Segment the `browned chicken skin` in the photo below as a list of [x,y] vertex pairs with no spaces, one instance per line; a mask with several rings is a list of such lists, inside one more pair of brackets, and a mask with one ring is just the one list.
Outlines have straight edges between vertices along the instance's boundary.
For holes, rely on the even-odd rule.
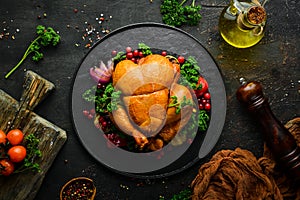
[[149,143],[148,142],[148,139],[135,127],[133,125],[128,117],[127,113],[123,107],[119,105],[117,109],[113,111],[112,116],[113,121],[117,127],[118,128],[125,133],[129,135],[133,136],[138,146],[140,146],[140,148],[143,148],[145,144]]
[[180,68],[179,64],[170,62],[166,57],[157,54],[153,54],[141,59],[138,64],[128,60],[123,60],[116,65],[112,78],[115,89],[121,91],[123,96],[123,106],[119,105],[117,110],[113,111],[113,121],[121,131],[134,137],[137,145],[141,148],[146,147],[151,150],[156,150],[162,148],[164,144],[170,141],[182,127],[186,125],[190,118],[192,110],[192,105],[184,106],[178,114],[175,113],[176,107],[169,107],[171,100],[171,96],[176,96],[179,104],[185,99],[192,102],[192,95],[187,87],[177,84]]

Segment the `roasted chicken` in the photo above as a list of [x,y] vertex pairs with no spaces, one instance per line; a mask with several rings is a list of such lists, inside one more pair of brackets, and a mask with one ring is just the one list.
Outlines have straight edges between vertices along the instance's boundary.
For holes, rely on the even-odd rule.
[[112,114],[112,120],[121,131],[134,137],[136,143],[141,149],[146,148],[150,150],[156,150],[161,148],[167,143],[172,140],[175,136],[187,123],[191,117],[192,109],[192,104],[187,104],[183,107],[179,106],[184,102],[193,102],[192,95],[189,89],[182,85],[178,84],[178,80],[180,76],[180,68],[179,64],[171,62],[168,58],[157,54],[153,54],[141,59],[137,64],[129,60],[123,60],[116,65],[112,76],[114,88],[122,92],[122,105],[118,105],[118,107]]

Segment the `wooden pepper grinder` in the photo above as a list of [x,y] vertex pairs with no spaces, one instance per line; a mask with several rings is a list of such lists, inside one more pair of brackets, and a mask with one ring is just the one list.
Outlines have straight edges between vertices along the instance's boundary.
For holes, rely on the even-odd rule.
[[241,103],[245,105],[248,109],[260,123],[262,127],[265,141],[270,150],[273,154],[276,161],[282,169],[286,170],[287,174],[291,176],[293,179],[300,180],[300,149],[297,145],[296,141],[292,135],[274,115],[270,108],[267,98],[263,95],[262,87],[260,83],[255,81],[247,82],[242,77],[240,80],[242,85],[238,89],[236,93],[237,98]]

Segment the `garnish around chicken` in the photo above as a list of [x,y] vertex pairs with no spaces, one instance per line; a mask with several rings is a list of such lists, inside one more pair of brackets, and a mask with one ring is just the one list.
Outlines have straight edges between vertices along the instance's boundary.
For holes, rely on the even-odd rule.
[[[160,149],[170,142],[178,132],[183,131],[183,134],[190,134],[189,127],[193,128],[199,125],[199,130],[203,132],[208,128],[210,109],[206,110],[202,109],[197,113],[202,96],[197,97],[198,102],[193,99],[194,91],[201,89],[202,85],[198,85],[199,73],[200,68],[193,57],[186,59],[181,56],[175,56],[162,49],[160,53],[154,52],[144,44],[138,46],[144,49],[138,49],[126,48],[126,52],[119,53],[113,58],[114,64],[110,82],[106,84],[99,82],[92,88],[88,90],[83,94],[83,98],[88,101],[95,103],[96,107],[94,122],[95,126],[102,129],[108,140],[117,146],[125,148],[131,151],[154,151]],[[183,129],[187,123],[193,123],[193,125]],[[90,116],[90,111],[84,111],[85,115]],[[210,103],[210,99],[206,99],[206,103]],[[187,142],[187,137],[181,137]],[[196,137],[193,132],[193,135],[188,137]],[[185,76],[189,76],[187,81]]]

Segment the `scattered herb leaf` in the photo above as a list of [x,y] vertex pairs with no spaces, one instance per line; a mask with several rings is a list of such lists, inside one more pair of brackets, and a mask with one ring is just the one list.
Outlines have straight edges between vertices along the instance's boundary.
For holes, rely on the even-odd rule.
[[23,56],[17,65],[16,65],[6,74],[5,78],[8,78],[24,61],[26,59],[28,55],[33,53],[32,60],[37,61],[41,60],[43,57],[43,53],[40,52],[41,47],[43,46],[45,47],[50,45],[55,46],[59,43],[60,39],[60,36],[56,33],[52,27],[45,28],[44,26],[40,25],[39,24],[36,28],[36,32],[38,36],[33,40],[25,52]]
[[186,188],[188,189],[185,189],[181,191],[177,194],[173,195],[174,196],[170,199],[172,200],[190,200],[192,195],[192,190],[190,188]]
[[[177,194],[174,194],[171,198],[170,200],[190,200],[192,196],[193,192],[192,192],[191,188],[187,188],[181,191]],[[159,199],[160,200],[165,200],[165,198],[161,196]]]

